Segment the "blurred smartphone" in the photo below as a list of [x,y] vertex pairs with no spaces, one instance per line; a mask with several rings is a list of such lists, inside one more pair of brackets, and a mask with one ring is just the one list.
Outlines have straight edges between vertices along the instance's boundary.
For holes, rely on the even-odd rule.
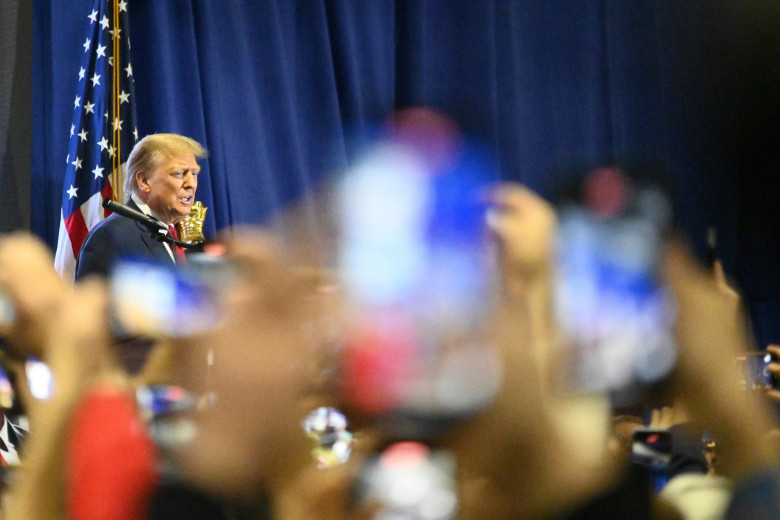
[[195,432],[195,427],[191,418],[187,417],[184,413],[196,409],[198,403],[197,397],[182,387],[173,385],[144,385],[137,388],[136,393],[136,401],[140,415],[145,420],[147,429],[158,450],[163,467],[167,464],[164,450],[180,448],[193,439]]
[[[15,354],[9,354],[12,349],[4,340],[0,338],[0,410],[7,414],[16,415],[22,415],[26,413],[19,386],[21,384],[26,383],[29,392],[33,398],[40,400],[46,400],[50,398],[53,390],[53,377],[48,365],[36,357],[28,356],[22,359]],[[23,363],[24,383],[20,382],[16,376],[16,370],[13,366],[17,363]]]
[[632,441],[631,454],[632,461],[646,468],[651,480],[653,490],[657,493],[661,491],[668,482],[669,478],[667,470],[672,454],[673,441],[671,433],[667,430],[639,429],[634,432]]
[[762,372],[764,373],[767,381],[770,388],[778,389],[778,376],[773,373],[769,371],[768,366],[771,363],[777,363],[778,359],[776,355],[769,353],[765,353],[764,358],[765,366]]
[[112,315],[117,335],[129,335],[181,337],[206,330],[214,326],[219,316],[218,292],[232,281],[231,269],[222,257],[201,253],[187,256],[187,264],[180,268],[132,259],[121,260],[113,268],[110,277]]
[[748,390],[766,390],[772,388],[777,388],[777,377],[772,374],[768,368],[769,364],[776,361],[771,353],[762,352],[753,353],[737,356],[736,360],[737,370],[737,380],[739,387]]
[[617,168],[602,168],[591,173],[576,196],[563,201],[559,206],[559,235],[555,303],[557,319],[570,347],[571,361],[568,384],[576,390],[608,394],[616,407],[638,402],[648,389],[666,378],[676,363],[676,351],[672,335],[674,311],[670,294],[663,282],[660,264],[671,216],[671,205],[663,191],[651,184],[638,184]]
[[644,429],[637,429],[633,435],[631,453],[632,461],[647,467],[655,469],[666,469],[671,458],[672,448],[672,436],[670,432],[666,430]]
[[458,501],[455,483],[455,460],[453,455],[443,450],[433,450],[423,443],[405,441],[390,445],[381,453],[367,459],[358,475],[354,496],[357,502],[358,510],[377,512],[372,518],[383,519],[395,518],[409,520],[451,520],[456,518]]
[[395,438],[422,438],[438,434],[451,421],[479,411],[493,397],[500,378],[497,356],[479,333],[490,310],[490,267],[484,232],[485,201],[481,197],[487,183],[482,173],[470,163],[460,170],[444,172],[430,171],[427,162],[405,147],[391,143],[379,145],[345,175],[337,190],[340,239],[336,258],[349,320],[341,351],[341,397],[353,410],[374,418],[393,416],[381,426]]

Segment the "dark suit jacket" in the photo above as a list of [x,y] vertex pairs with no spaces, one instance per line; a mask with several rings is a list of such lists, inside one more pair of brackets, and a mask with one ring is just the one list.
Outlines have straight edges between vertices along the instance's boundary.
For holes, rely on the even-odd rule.
[[[151,237],[149,231],[141,224],[129,218],[116,214],[112,214],[94,227],[84,241],[77,260],[75,276],[76,280],[88,275],[95,274],[106,276],[118,258],[133,258],[168,264],[174,263],[164,244]],[[141,211],[131,199],[126,205],[137,211]]]

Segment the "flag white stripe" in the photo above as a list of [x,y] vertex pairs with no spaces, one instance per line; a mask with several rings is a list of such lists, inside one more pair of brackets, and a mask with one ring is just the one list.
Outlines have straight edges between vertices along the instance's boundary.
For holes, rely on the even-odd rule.
[[73,254],[72,244],[61,213],[58,241],[58,246],[56,251],[54,264],[55,268],[65,281],[74,281],[76,260]]

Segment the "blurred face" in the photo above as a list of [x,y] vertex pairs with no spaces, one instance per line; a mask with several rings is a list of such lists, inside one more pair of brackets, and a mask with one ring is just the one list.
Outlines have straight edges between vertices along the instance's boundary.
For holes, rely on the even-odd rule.
[[197,178],[200,168],[192,152],[187,152],[172,158],[163,158],[152,170],[139,172],[137,176],[140,196],[159,217],[167,224],[173,224],[188,216],[195,199],[195,194],[197,187]]

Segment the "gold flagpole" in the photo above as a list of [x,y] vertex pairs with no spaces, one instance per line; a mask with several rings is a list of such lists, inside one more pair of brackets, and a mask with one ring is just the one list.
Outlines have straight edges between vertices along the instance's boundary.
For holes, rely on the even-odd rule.
[[112,127],[112,143],[114,154],[112,157],[112,175],[111,173],[113,194],[115,200],[123,201],[125,195],[122,193],[121,170],[121,129],[119,125],[120,101],[119,97],[120,93],[120,58],[119,31],[120,27],[119,16],[119,0],[113,0],[113,35],[112,39],[113,55],[113,77],[112,100],[112,112],[113,119],[110,123]]

